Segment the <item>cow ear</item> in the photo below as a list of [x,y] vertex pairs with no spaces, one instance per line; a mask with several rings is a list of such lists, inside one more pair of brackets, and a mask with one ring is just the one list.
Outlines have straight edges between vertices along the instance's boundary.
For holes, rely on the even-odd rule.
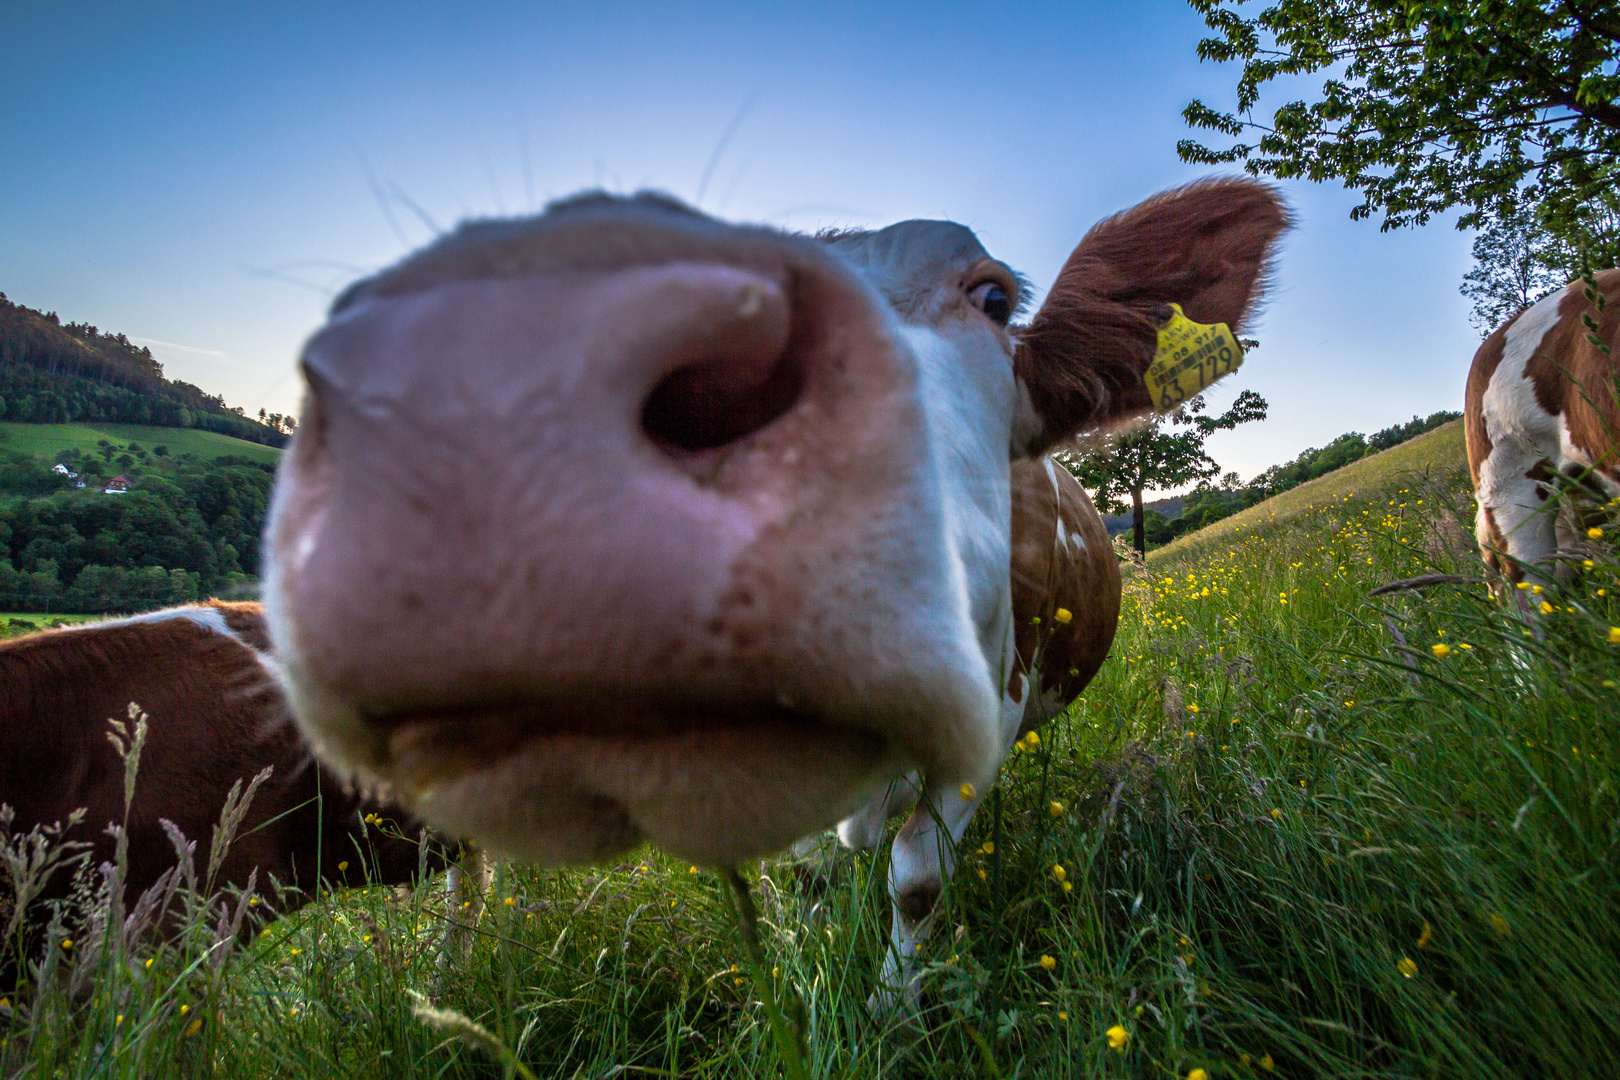
[[1037,454],[1085,429],[1117,423],[1151,408],[1143,375],[1157,346],[1157,326],[1174,302],[1196,323],[1226,323],[1237,333],[1262,291],[1275,242],[1292,223],[1288,210],[1274,188],[1246,178],[1228,178],[1200,182],[1164,193],[1095,225],[1071,254],[1038,313],[1019,333],[1015,367],[1035,416],[1020,428],[1032,433],[1024,449]]

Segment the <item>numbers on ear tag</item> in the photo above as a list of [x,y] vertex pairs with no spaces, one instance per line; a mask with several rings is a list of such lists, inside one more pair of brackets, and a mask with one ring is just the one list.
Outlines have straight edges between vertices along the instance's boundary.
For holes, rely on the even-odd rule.
[[1170,413],[1219,379],[1236,370],[1242,364],[1243,352],[1227,324],[1198,324],[1187,318],[1179,305],[1171,304],[1172,316],[1158,332],[1157,351],[1144,376],[1156,411],[1162,414]]

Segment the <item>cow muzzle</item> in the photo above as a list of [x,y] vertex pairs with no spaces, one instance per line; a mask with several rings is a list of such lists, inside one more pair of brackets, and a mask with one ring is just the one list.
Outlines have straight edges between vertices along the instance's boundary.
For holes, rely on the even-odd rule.
[[322,757],[399,796],[435,825],[519,856],[555,864],[604,858],[648,838],[690,859],[717,865],[774,850],[845,815],[899,766],[982,782],[994,756],[995,682],[978,647],[948,539],[917,389],[917,370],[880,301],[817,244],[758,231],[671,222],[633,228],[614,218],[547,226],[469,267],[432,250],[351,294],[305,350],[306,411],[279,478],[267,534],[266,609],[298,723]]

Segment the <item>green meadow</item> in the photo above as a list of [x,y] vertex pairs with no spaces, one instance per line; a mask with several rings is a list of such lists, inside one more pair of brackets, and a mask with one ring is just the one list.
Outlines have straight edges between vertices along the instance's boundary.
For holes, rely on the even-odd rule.
[[[1620,1056],[1620,602],[1620,560],[1608,528],[1569,581],[1502,607],[1489,597],[1470,538],[1472,511],[1455,425],[1373,457],[1167,547],[1128,572],[1121,624],[1111,658],[1081,700],[1011,759],[960,849],[960,868],[941,899],[916,1011],[876,1017],[865,1007],[887,944],[886,849],[742,866],[757,906],[764,964],[753,971],[718,876],[648,850],[616,865],[563,871],[504,866],[467,951],[441,964],[441,919],[472,914],[434,878],[414,888],[325,891],[299,913],[235,937],[207,901],[193,896],[170,941],[55,923],[31,953],[19,934],[4,943],[25,973],[0,1006],[0,1075],[40,1077],[771,1077],[797,1074],[772,1037],[763,1000],[781,1001],[809,1077],[1480,1077],[1609,1075]],[[1453,577],[1372,597],[1373,588],[1426,575]],[[13,874],[25,854],[11,837]]]
[[133,441],[149,450],[158,445],[166,445],[171,458],[190,453],[209,460],[226,455],[233,455],[256,462],[275,464],[282,453],[279,449],[213,432],[194,429],[126,424],[82,422],[61,424],[16,423],[0,422],[0,451],[27,453],[50,461],[61,451],[76,447],[93,454],[100,439],[123,445]]

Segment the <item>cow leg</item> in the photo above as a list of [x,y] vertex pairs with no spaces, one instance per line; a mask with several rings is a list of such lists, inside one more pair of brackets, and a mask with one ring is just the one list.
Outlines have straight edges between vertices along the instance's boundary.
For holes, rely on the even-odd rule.
[[886,1014],[902,1003],[915,1004],[917,994],[914,969],[915,954],[931,930],[937,901],[956,864],[955,850],[983,797],[977,793],[965,800],[962,789],[944,789],[930,781],[921,802],[897,834],[892,850],[889,885],[893,909],[890,947],[876,991],[868,1002],[873,1013]]
[[480,849],[465,847],[460,858],[447,869],[445,876],[446,907],[445,924],[437,962],[440,990],[447,984],[452,965],[463,964],[471,954],[474,929],[481,918],[493,880],[493,860]]

